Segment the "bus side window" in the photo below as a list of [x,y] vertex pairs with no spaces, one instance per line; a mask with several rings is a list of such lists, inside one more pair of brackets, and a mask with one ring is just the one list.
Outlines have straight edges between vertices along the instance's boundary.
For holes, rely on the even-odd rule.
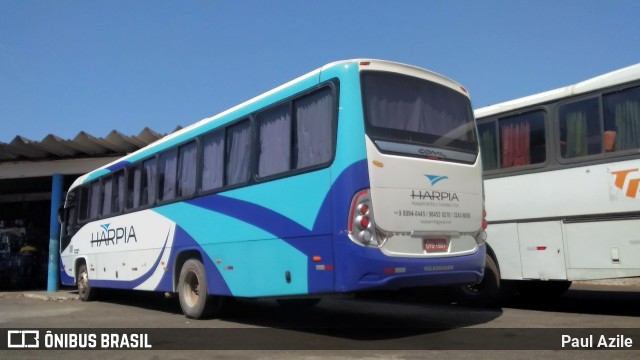
[[124,170],[120,170],[114,175],[113,180],[113,187],[112,196],[110,200],[112,204],[112,210],[113,214],[121,212],[124,208],[125,184],[125,174]]
[[201,190],[206,191],[222,187],[224,184],[224,156],[225,142],[224,131],[219,131],[214,133],[204,136],[202,140],[202,168],[200,176],[201,176]]
[[294,111],[296,122],[296,128],[294,152],[294,168],[297,169],[318,165],[328,162],[333,157],[334,141],[333,131],[334,125],[334,113],[332,92],[331,88],[327,87],[294,102]]
[[230,185],[239,184],[248,181],[250,172],[251,138],[251,126],[250,121],[246,120],[229,127],[226,134],[226,162],[227,166],[226,171],[226,185]]
[[113,183],[113,177],[108,177],[103,180],[101,196],[102,211],[101,212],[102,216],[109,216],[112,212],[112,205]]
[[178,165],[178,179],[177,196],[179,197],[193,195],[196,190],[196,180],[197,158],[197,149],[196,142],[193,141],[185,145],[184,145],[179,148]]
[[142,172],[139,164],[134,167],[127,169],[127,190],[126,209],[134,209],[140,206],[141,190],[141,182]]
[[150,205],[155,202],[156,187],[156,183],[155,179],[156,175],[156,158],[152,158],[143,162],[141,178],[140,205],[141,206]]
[[78,213],[78,221],[84,221],[88,219],[89,211],[88,213],[89,205],[89,190],[87,186],[83,186],[79,188],[78,205],[79,208]]
[[508,168],[540,163],[546,161],[545,111],[538,110],[526,113],[500,119],[498,123],[499,127],[501,152],[500,157],[500,168]]
[[291,170],[291,114],[290,103],[286,103],[261,114],[257,117],[259,129],[259,142],[260,146],[258,166],[258,177],[265,177],[285,172]]
[[102,195],[101,189],[101,185],[100,181],[95,181],[90,184],[89,195],[89,219],[94,220],[98,218],[100,209],[100,202]]
[[627,150],[640,148],[640,87],[635,87],[603,96],[604,112],[604,149],[606,152]]
[[559,110],[560,138],[561,154],[563,158],[573,158],[601,153],[602,145],[602,136],[603,132],[600,121],[599,98],[592,98],[575,102],[561,106]]
[[159,201],[166,201],[175,198],[176,194],[176,190],[177,156],[177,148],[172,148],[162,153],[159,158],[158,171],[158,189],[159,187],[158,198]]
[[497,150],[496,121],[491,121],[489,122],[478,125],[478,131],[479,135],[483,169],[486,171],[491,170],[498,169],[498,154]]

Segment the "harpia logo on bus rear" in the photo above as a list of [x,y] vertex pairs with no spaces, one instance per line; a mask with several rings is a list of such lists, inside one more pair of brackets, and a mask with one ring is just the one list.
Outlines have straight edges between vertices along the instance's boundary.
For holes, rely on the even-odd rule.
[[448,176],[430,175],[426,175],[425,173],[425,175],[430,182],[433,187],[436,183],[437,183],[443,180],[448,179]]
[[629,174],[634,173],[639,171],[640,169],[637,168],[635,169],[624,170],[612,172],[615,177],[614,182],[615,187],[621,190],[625,191],[625,196],[632,198],[636,198],[638,194],[638,191],[640,183],[640,178],[634,178],[632,174],[627,184],[626,180]]

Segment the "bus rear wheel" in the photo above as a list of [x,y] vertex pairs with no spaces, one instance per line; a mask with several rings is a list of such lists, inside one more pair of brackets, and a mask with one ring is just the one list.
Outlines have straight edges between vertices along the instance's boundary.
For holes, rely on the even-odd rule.
[[500,301],[502,297],[500,273],[495,261],[488,253],[485,258],[485,263],[484,276],[480,283],[466,285],[455,288],[454,295],[457,301],[464,305],[484,307],[493,306],[497,305]]
[[194,259],[189,259],[184,264],[180,272],[178,287],[179,299],[182,310],[186,317],[196,319],[201,319],[211,317],[221,308],[223,298],[219,296],[213,296],[208,294],[206,275],[205,269],[201,261]]

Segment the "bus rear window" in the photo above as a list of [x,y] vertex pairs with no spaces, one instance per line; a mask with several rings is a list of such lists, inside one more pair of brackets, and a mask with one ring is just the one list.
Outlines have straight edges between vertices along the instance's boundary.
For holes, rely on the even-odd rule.
[[366,133],[383,151],[404,153],[419,156],[433,156],[468,162],[475,161],[478,149],[472,110],[468,97],[446,86],[422,79],[400,74],[372,71],[366,71],[361,73],[365,118]]

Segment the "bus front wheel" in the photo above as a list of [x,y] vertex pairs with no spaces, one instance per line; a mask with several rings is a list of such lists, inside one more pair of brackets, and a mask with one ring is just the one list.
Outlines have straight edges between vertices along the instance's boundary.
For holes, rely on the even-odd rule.
[[210,317],[220,309],[222,304],[222,297],[208,295],[206,275],[205,269],[201,261],[194,259],[189,259],[184,264],[180,272],[178,287],[179,299],[182,310],[186,317],[196,319],[201,319]]
[[87,269],[86,264],[82,263],[79,268],[77,275],[77,284],[78,292],[80,300],[85,301],[90,301],[94,299],[96,295],[97,289],[91,287],[89,283],[89,278]]

